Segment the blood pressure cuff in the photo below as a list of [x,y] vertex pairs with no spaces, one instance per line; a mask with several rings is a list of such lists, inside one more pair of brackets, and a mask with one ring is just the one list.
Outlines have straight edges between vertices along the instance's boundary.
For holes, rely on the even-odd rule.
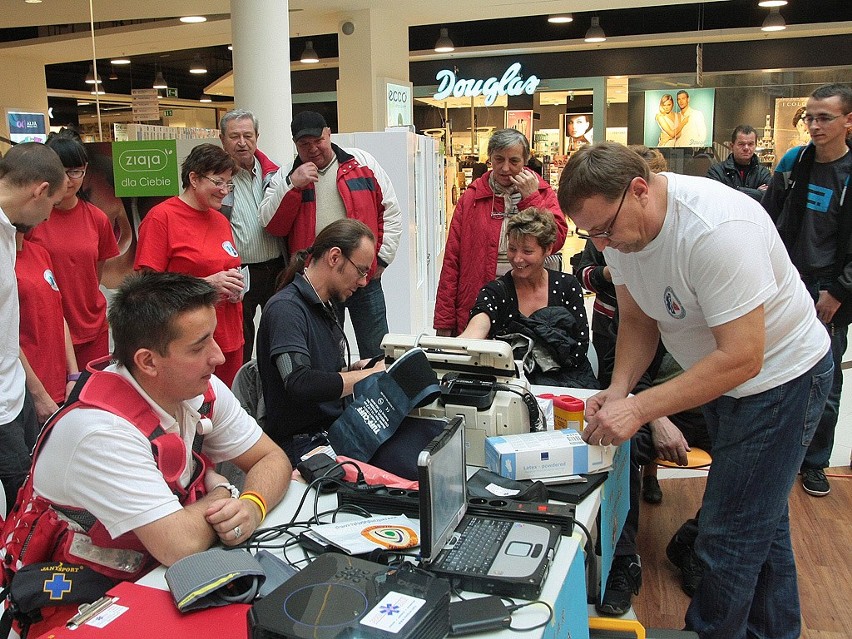
[[[437,377],[422,349],[416,348],[407,352],[393,363],[385,372],[379,372],[360,381],[354,387],[354,399],[339,418],[329,428],[328,439],[336,453],[375,465],[407,479],[417,479],[416,464],[417,455],[422,448],[412,449],[414,432],[409,431],[408,425],[416,430],[420,422],[405,419],[411,411],[437,399],[441,392]],[[406,420],[406,436],[397,432]],[[427,444],[436,433],[432,431],[425,440]],[[397,460],[405,462],[402,467],[395,464]],[[376,453],[381,450],[381,459],[376,459]]]
[[233,603],[252,603],[265,579],[265,573],[258,561],[249,553],[243,550],[225,550],[221,548],[215,548],[190,555],[176,562],[166,570],[165,578],[179,610],[183,612],[211,607],[224,606]]

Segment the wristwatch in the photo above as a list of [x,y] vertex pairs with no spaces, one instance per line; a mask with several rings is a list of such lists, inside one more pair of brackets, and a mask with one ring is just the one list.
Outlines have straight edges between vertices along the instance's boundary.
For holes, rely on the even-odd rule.
[[239,489],[231,483],[219,483],[213,487],[214,489],[222,487],[228,490],[231,494],[231,498],[238,499],[240,494]]

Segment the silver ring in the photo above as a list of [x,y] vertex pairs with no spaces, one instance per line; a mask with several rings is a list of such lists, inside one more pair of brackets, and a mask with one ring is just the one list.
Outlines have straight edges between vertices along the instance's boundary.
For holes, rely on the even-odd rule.
[[235,536],[235,539],[239,539],[242,535],[242,531],[240,527],[241,526],[236,526],[233,531]]

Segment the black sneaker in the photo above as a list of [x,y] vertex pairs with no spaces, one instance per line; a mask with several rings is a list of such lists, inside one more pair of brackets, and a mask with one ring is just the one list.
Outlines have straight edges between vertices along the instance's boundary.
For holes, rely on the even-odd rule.
[[653,476],[645,476],[642,480],[642,485],[641,494],[644,501],[651,504],[657,504],[662,501],[663,495],[657,478]]
[[810,495],[820,497],[829,494],[831,489],[827,478],[823,469],[812,469],[802,469],[802,484],[805,491]]
[[633,594],[638,595],[642,580],[641,561],[639,555],[624,555],[614,557],[607,581],[605,594],[602,601],[595,604],[595,608],[600,614],[612,616],[620,616],[626,614],[631,609],[631,601]]
[[676,534],[667,545],[666,554],[670,561],[680,570],[681,576],[681,585],[683,592],[690,597],[694,596],[697,586],[703,575],[704,569],[703,565],[696,554],[693,547],[685,542]]

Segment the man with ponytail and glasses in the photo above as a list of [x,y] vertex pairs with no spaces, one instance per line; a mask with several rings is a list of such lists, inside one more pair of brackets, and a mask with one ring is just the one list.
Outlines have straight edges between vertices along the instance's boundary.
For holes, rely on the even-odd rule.
[[275,442],[285,450],[295,467],[302,454],[324,441],[325,431],[343,412],[357,382],[385,367],[382,361],[369,368],[364,368],[371,360],[350,361],[350,348],[332,304],[344,302],[358,290],[368,285],[368,275],[375,256],[375,236],[364,223],[350,218],[332,222],[318,234],[312,246],[293,254],[278,291],[264,307],[258,332],[257,361],[267,410],[266,431]]

